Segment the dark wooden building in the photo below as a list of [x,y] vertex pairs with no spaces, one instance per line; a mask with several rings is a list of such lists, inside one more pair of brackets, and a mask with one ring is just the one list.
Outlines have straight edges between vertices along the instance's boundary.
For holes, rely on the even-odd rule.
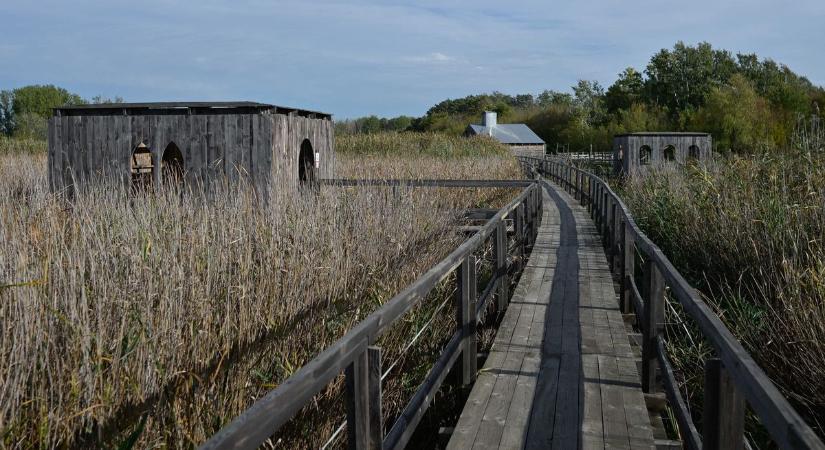
[[615,171],[627,174],[634,174],[646,166],[667,163],[674,163],[683,164],[691,159],[699,161],[710,158],[712,150],[712,139],[709,133],[693,132],[638,132],[618,135],[614,136],[613,149]]
[[331,114],[250,102],[181,102],[177,103],[133,103],[56,107],[49,122],[49,143],[48,164],[50,185],[57,190],[90,180],[110,179],[135,186],[149,186],[172,181],[207,187],[216,182],[247,180],[259,190],[271,183],[284,186],[296,186],[302,181],[331,177],[334,159],[334,135]]

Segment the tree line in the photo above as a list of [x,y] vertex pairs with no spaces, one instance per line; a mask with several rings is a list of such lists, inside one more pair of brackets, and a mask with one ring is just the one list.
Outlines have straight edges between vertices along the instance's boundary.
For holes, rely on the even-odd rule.
[[663,49],[653,55],[643,70],[630,67],[623,70],[612,85],[606,88],[596,81],[581,80],[568,92],[546,90],[537,95],[529,94],[509,95],[498,92],[445,100],[433,106],[420,118],[381,119],[374,117],[346,121],[347,127],[340,127],[339,132],[370,132],[397,129],[399,123],[410,123],[402,130],[415,131],[439,131],[461,135],[469,124],[478,123],[483,110],[497,111],[500,122],[526,123],[553,148],[558,142],[573,150],[593,147],[598,150],[610,150],[613,134],[642,131],[710,131],[718,151],[750,152],[790,147],[800,133],[821,130],[825,112],[825,90],[785,66],[770,59],[761,59],[755,54],[734,53],[716,48],[705,42],[692,46],[679,41],[672,49]]
[[0,91],[0,133],[12,137],[46,140],[48,131],[47,121],[54,108],[66,105],[117,103],[124,102],[119,96],[112,99],[100,96],[95,96],[90,99],[86,99],[63,88],[52,85],[30,85],[14,89]]

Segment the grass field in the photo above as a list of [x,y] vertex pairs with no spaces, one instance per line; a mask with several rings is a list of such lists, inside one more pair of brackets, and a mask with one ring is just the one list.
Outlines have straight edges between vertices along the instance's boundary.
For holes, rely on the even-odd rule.
[[[458,211],[468,207],[502,205],[514,192],[506,190],[450,189],[324,188],[317,194],[296,194],[273,186],[268,204],[259,204],[245,186],[224,189],[208,201],[196,193],[161,192],[155,195],[132,197],[110,185],[89,186],[72,201],[48,192],[42,143],[0,141],[0,359],[0,446],[20,448],[195,446],[281,381],[455,247],[460,238],[452,230]],[[336,177],[519,178],[518,166],[503,147],[488,140],[396,134],[339,138]],[[432,329],[431,336],[404,356],[400,347],[431,313],[437,300],[449,295],[447,284],[383,339],[387,360],[397,362],[400,369],[387,380],[385,406],[391,418],[426,366],[426,357],[437,350],[453,316],[446,314]],[[298,416],[272,445],[285,448],[315,446],[323,443],[341,419],[339,380]]]
[[[641,227],[656,242],[691,283],[701,291],[722,319],[820,435],[825,436],[825,309],[825,159],[821,154],[781,153],[744,158],[735,157],[685,169],[673,167],[656,170],[625,185],[622,194]],[[669,314],[671,351],[682,374],[694,408],[694,418],[701,420],[702,363],[712,352],[675,304]],[[764,441],[757,426],[751,426],[754,443]]]

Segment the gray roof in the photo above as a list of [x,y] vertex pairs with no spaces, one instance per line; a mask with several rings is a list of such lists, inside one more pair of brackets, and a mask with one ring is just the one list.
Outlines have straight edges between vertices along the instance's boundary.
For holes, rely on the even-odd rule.
[[331,118],[331,114],[322,112],[296,108],[286,107],[263,103],[243,101],[233,102],[158,102],[91,104],[79,105],[66,105],[52,109],[55,115],[104,115],[116,112],[120,114],[127,115],[158,112],[187,114],[195,111],[205,113],[223,112],[228,113],[244,113],[266,111],[283,114],[295,113],[302,116],[313,116],[326,119]]
[[[490,135],[502,143],[507,144],[545,144],[545,142],[538,136],[525,124],[498,124],[492,127],[488,127],[473,124],[468,126],[468,133],[479,135]],[[489,132],[492,128],[492,133]]]

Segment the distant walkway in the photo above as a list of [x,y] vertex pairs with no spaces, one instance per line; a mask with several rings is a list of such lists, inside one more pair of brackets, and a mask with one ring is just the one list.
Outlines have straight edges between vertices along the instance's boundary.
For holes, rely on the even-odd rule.
[[653,437],[636,366],[601,242],[587,211],[565,192],[550,182],[544,188],[543,219],[534,248],[501,324],[487,360],[477,379],[448,446],[448,450],[465,449],[654,449]]

